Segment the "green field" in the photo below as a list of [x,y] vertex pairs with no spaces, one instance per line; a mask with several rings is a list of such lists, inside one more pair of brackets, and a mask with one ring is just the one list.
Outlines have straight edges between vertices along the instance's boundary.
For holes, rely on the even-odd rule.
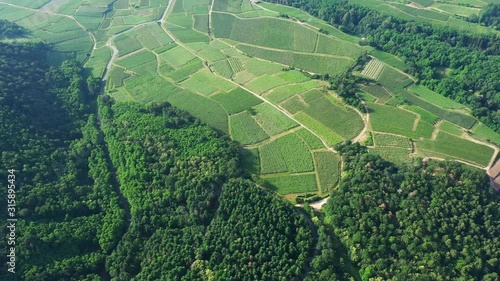
[[250,93],[238,87],[231,91],[226,93],[223,92],[210,97],[220,103],[225,110],[228,114],[232,114],[237,113],[250,108],[263,102],[261,100]]
[[317,149],[324,148],[324,145],[319,138],[306,129],[305,128],[301,128],[295,132],[306,144],[311,150]]
[[386,160],[400,165],[411,162],[411,158],[409,156],[410,150],[406,148],[396,147],[377,147],[373,148],[370,148],[368,152],[379,155]]
[[251,114],[245,111],[238,114],[230,116],[229,120],[231,137],[242,144],[251,144],[259,142],[269,137],[269,135],[260,127]]
[[377,98],[379,103],[385,103],[390,99],[393,97],[386,89],[379,85],[373,84],[369,84],[367,85],[363,85],[361,89],[367,93]]
[[250,56],[254,56],[262,59],[266,59],[286,65],[292,66],[306,71],[315,73],[335,75],[344,73],[347,70],[355,63],[351,58],[343,57],[335,57],[327,55],[317,54],[307,54],[297,53],[290,51],[285,51],[273,49],[267,49],[245,44],[238,44],[236,47],[243,52]]
[[411,143],[409,139],[404,137],[394,135],[386,134],[375,133],[373,136],[375,145],[377,147],[398,147],[402,148],[409,149],[412,147]]
[[445,121],[444,121],[439,124],[439,130],[442,131],[446,132],[453,135],[460,137],[463,133],[462,128],[459,127],[449,122]]
[[261,170],[263,174],[268,174],[284,172],[289,172],[293,173],[314,171],[314,167],[312,158],[307,146],[297,135],[290,133],[260,147],[261,165]]
[[281,195],[296,193],[314,192],[318,190],[317,189],[315,176],[312,172],[311,174],[290,175],[276,176],[270,176],[262,177],[263,179],[276,188],[277,193]]
[[188,112],[194,116],[198,118],[210,126],[221,131],[221,132],[228,133],[228,124],[227,115],[219,104],[209,99],[193,93],[188,91],[185,91],[180,93],[169,98],[168,100],[172,105]]
[[372,51],[369,54],[381,61],[393,67],[402,71],[405,71],[407,68],[407,66],[401,59],[389,53],[387,53],[376,49]]
[[376,59],[371,59],[362,71],[361,74],[371,79],[376,80],[378,79],[381,73],[384,68],[384,64],[380,61]]
[[274,103],[279,103],[294,95],[299,94],[308,90],[312,88],[320,87],[319,81],[311,80],[306,82],[302,83],[281,86],[274,89],[268,93],[264,95],[265,98]]
[[319,181],[320,189],[321,193],[328,193],[337,184],[340,179],[340,157],[333,153],[328,151],[316,151],[313,155],[317,170]]
[[378,82],[381,84],[387,89],[393,91],[401,89],[407,86],[413,82],[409,77],[402,73],[391,67],[385,66],[379,75]]
[[357,136],[361,132],[364,127],[364,123],[359,114],[352,109],[335,104],[325,97],[322,97],[311,101],[303,111],[339,135],[344,139],[351,139]]
[[465,106],[452,100],[441,95],[431,90],[424,86],[420,85],[413,85],[407,89],[422,99],[435,105],[443,108],[454,109],[461,109],[465,108]]
[[475,136],[479,138],[484,140],[488,140],[496,144],[496,145],[500,145],[500,134],[497,133],[485,125],[481,123],[477,123],[472,130]]
[[370,103],[368,105],[370,112],[370,120],[373,130],[375,131],[398,134],[408,137],[415,138],[421,137],[430,138],[433,130],[433,126],[425,121],[421,120],[418,123],[416,129],[414,126],[417,115],[407,111],[391,106],[381,105]]
[[459,159],[465,161],[474,163],[484,167],[487,166],[493,154],[494,150],[490,147],[479,144],[454,136],[444,132],[439,132],[436,141],[425,140],[416,142],[417,149],[419,156],[433,156],[433,153],[437,153],[441,157],[448,159]]
[[304,112],[300,112],[296,114],[295,113],[294,117],[305,126],[321,137],[327,144],[327,145],[332,146],[343,141],[342,137],[334,132],[329,128],[305,113]]
[[299,125],[280,111],[271,105],[267,103],[263,103],[254,107],[255,114],[255,119],[268,135],[272,136],[292,128]]

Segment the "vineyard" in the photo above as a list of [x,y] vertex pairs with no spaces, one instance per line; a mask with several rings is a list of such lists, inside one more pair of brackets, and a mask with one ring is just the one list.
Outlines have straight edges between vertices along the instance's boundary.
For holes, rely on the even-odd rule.
[[384,68],[384,64],[380,61],[375,59],[373,59],[369,61],[369,62],[362,71],[361,74],[365,76],[374,80],[377,80],[380,76],[381,73]]

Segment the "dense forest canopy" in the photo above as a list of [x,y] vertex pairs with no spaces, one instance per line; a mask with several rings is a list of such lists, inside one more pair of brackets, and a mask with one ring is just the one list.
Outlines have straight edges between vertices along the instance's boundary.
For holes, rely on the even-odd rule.
[[497,30],[500,30],[500,4],[490,3],[481,9],[479,16],[475,14],[472,15],[467,18],[468,21],[474,22],[482,24],[486,26],[491,26]]
[[345,159],[344,171],[345,175],[338,188],[332,193],[325,210],[325,222],[331,226],[348,251],[351,259],[361,267],[360,273],[363,280],[377,277],[383,280],[498,280],[500,269],[499,253],[500,249],[500,196],[489,186],[487,177],[483,171],[452,162],[439,162],[435,161],[419,163],[415,166],[397,167],[377,156],[364,153],[358,145],[339,147]]
[[[0,121],[0,146],[1,150],[0,177],[7,179],[7,169],[15,169],[17,234],[16,241],[17,256],[15,276],[20,280],[96,280],[103,268],[105,254],[112,250],[120,237],[125,212],[118,205],[118,198],[111,185],[103,148],[99,140],[95,117],[91,115],[81,66],[74,62],[65,62],[59,67],[49,67],[43,55],[50,47],[41,43],[0,43]],[[7,251],[6,239],[2,239],[0,251],[3,265],[6,261]],[[12,274],[2,269],[0,280],[12,280]],[[8,234],[4,218],[1,230],[2,238]],[[7,210],[7,201],[2,199],[2,209]],[[3,188],[0,195],[6,198],[7,189]]]
[[211,276],[218,280],[296,280],[302,273],[312,246],[311,232],[303,217],[296,214],[292,206],[271,194],[259,189],[255,184],[240,178],[239,151],[237,144],[215,132],[192,117],[166,103],[147,106],[131,103],[115,103],[105,97],[99,102],[105,136],[113,162],[116,166],[122,191],[131,205],[132,217],[130,228],[107,263],[112,277],[118,280],[128,280],[134,277],[138,280],[202,280]]
[[478,35],[428,24],[401,20],[364,7],[349,4],[343,1],[331,0],[270,0],[270,2],[289,5],[302,9],[338,27],[345,32],[362,36],[366,38],[364,43],[393,54],[403,59],[408,66],[407,71],[416,77],[423,84],[443,95],[451,98],[470,107],[474,115],[487,125],[500,132],[500,73],[498,69],[500,62],[500,38],[496,35]]

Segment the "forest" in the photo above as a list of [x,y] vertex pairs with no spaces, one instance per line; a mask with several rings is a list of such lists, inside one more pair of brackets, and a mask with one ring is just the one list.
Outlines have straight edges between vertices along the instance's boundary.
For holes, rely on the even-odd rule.
[[500,73],[497,68],[500,63],[500,40],[498,35],[481,35],[423,23],[408,21],[385,15],[379,12],[342,1],[334,0],[270,0],[269,2],[289,5],[301,9],[330,23],[345,32],[365,37],[363,44],[367,44],[400,57],[408,66],[407,72],[415,76],[419,82],[437,92],[471,108],[474,116],[500,133],[500,115],[499,111],[500,99]]
[[489,186],[487,177],[482,171],[453,162],[425,161],[399,168],[377,156],[369,154],[358,144],[352,145],[346,144],[338,147],[346,161],[344,168],[345,176],[337,189],[333,191],[325,209],[325,224],[331,227],[348,252],[351,260],[360,266],[360,273],[362,280],[371,280],[376,277],[382,280],[499,280],[500,262],[498,256],[500,249],[500,226],[498,222],[500,202],[500,195]]
[[206,278],[218,280],[296,280],[302,273],[312,247],[312,233],[304,218],[296,213],[292,206],[274,195],[259,188],[253,183],[241,177],[239,149],[237,144],[204,125],[196,119],[166,103],[145,106],[133,103],[115,103],[106,96],[99,100],[99,110],[103,124],[103,130],[113,163],[117,168],[121,189],[130,204],[132,217],[129,228],[115,251],[106,262],[112,276],[116,280],[144,279],[151,280],[202,280]]

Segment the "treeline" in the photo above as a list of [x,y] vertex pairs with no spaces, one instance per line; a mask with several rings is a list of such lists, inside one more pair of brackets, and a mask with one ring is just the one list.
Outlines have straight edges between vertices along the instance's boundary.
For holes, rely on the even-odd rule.
[[28,34],[27,30],[21,27],[15,23],[7,21],[7,20],[0,19],[0,39],[9,38],[13,38],[25,36],[27,34]]
[[117,168],[121,189],[131,206],[132,219],[129,229],[106,263],[112,278],[116,280],[235,280],[297,280],[304,271],[313,243],[312,234],[303,217],[297,214],[291,205],[259,188],[253,183],[240,177],[239,147],[227,137],[220,135],[196,119],[166,103],[146,106],[133,103],[116,103],[107,96],[99,100],[102,126],[112,159]]
[[[118,204],[118,198],[111,184],[111,177],[105,157],[104,148],[99,132],[96,119],[88,105],[91,98],[88,94],[82,67],[75,62],[67,61],[59,67],[49,67],[44,55],[50,46],[39,43],[0,43],[0,177],[7,183],[7,169],[15,169],[15,192],[16,244],[7,245],[7,239],[2,239],[0,249],[1,263],[6,265],[8,250],[12,245],[16,248],[16,274],[8,273],[5,267],[0,274],[0,280],[97,280],[104,276],[104,258],[114,249],[123,231],[124,213]],[[7,200],[2,200],[3,219],[0,232],[2,237],[7,237],[6,218]],[[7,188],[1,188],[0,196],[7,199]]]
[[500,100],[498,96],[500,89],[500,73],[497,68],[500,63],[500,38],[496,35],[481,35],[428,24],[402,20],[370,9],[335,0],[270,0],[270,2],[289,5],[299,8],[338,27],[345,32],[365,37],[363,44],[368,44],[382,50],[398,56],[408,65],[408,72],[418,78],[419,82],[442,94],[470,107],[477,118],[497,131],[500,131]]
[[338,189],[333,191],[325,209],[325,222],[331,226],[349,253],[350,259],[359,265],[362,280],[499,280],[500,262],[498,255],[500,251],[500,215],[500,196],[489,186],[487,177],[484,172],[455,162],[442,162],[434,161],[417,163],[413,166],[397,167],[377,156],[365,153],[366,150],[358,145],[345,145],[337,147],[345,159],[343,177]]
[[500,30],[500,4],[498,4],[490,3],[481,9],[479,15],[473,14],[468,17],[467,20],[468,21],[482,24],[486,26],[491,26],[497,30]]

